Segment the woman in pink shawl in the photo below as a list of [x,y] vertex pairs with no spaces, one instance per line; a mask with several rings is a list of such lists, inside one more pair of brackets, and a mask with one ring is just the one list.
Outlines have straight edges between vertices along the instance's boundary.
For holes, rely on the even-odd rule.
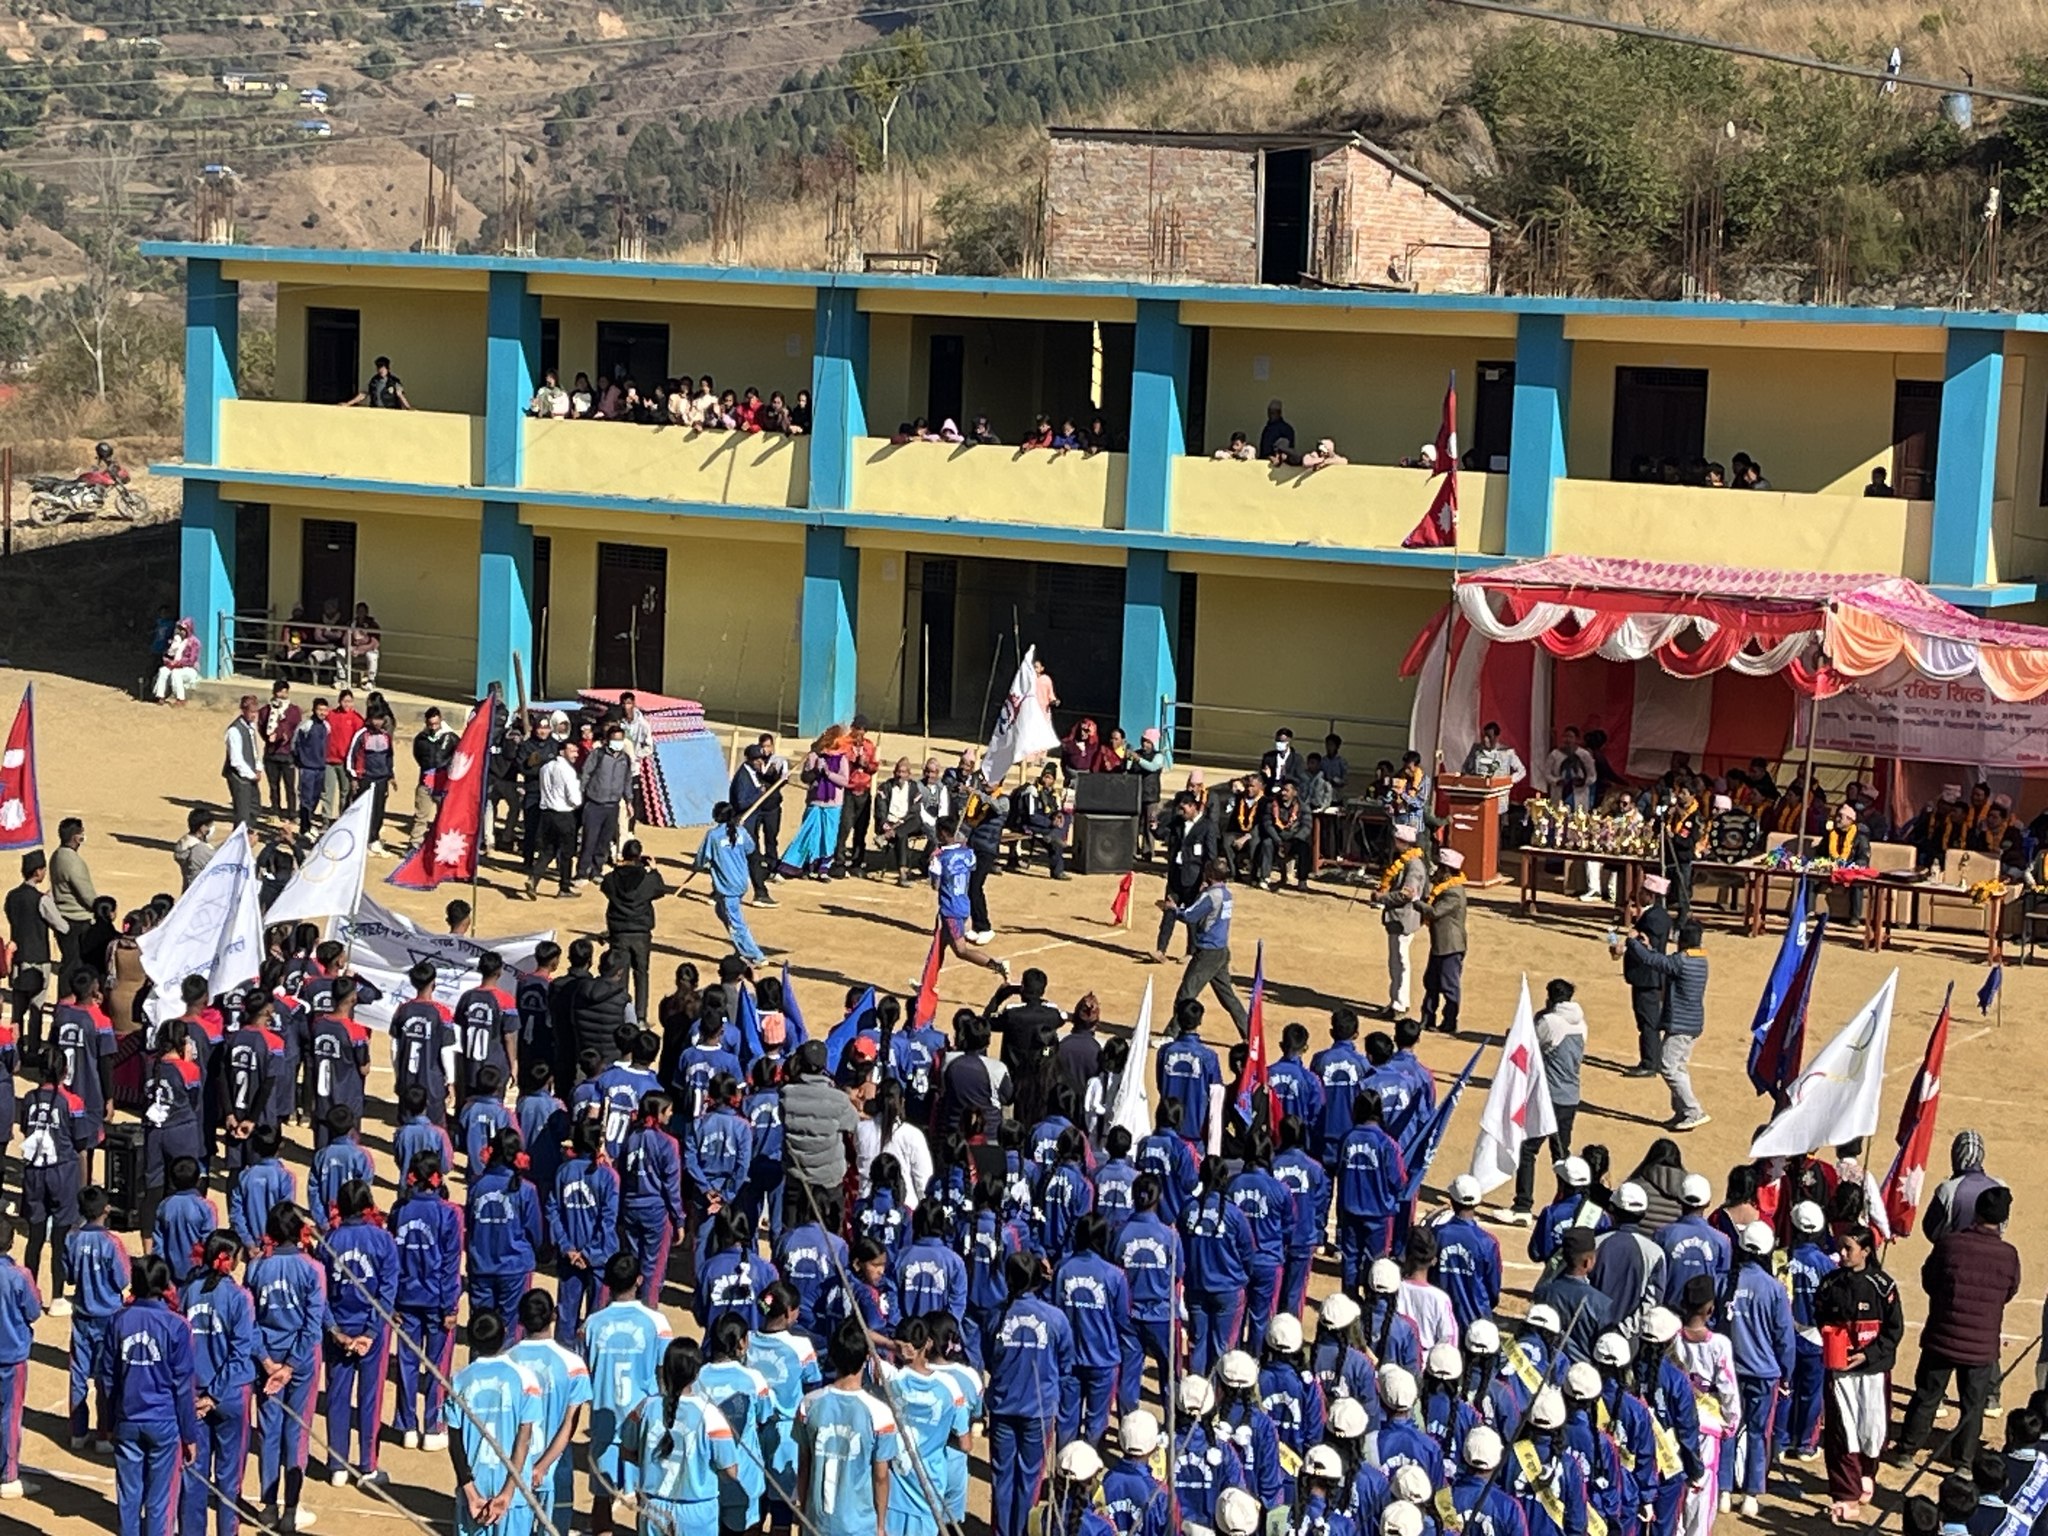
[[178,620],[154,682],[153,695],[158,701],[168,701],[180,707],[186,702],[186,690],[197,680],[201,646],[196,636],[194,619],[183,617]]

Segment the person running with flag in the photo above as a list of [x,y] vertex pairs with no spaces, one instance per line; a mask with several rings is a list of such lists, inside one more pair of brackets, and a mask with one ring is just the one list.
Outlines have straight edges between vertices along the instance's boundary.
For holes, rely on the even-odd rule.
[[969,888],[976,862],[960,820],[950,818],[937,826],[939,845],[931,855],[928,874],[937,895],[937,921],[940,938],[946,950],[967,963],[995,971],[1006,984],[1011,974],[1007,961],[987,955],[968,941],[971,902]]

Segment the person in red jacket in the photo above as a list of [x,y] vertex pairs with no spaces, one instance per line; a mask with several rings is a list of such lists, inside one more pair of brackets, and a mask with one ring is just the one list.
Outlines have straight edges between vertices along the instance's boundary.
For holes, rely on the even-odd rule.
[[329,820],[340,815],[354,797],[354,782],[347,765],[348,750],[365,723],[364,717],[356,711],[352,691],[345,687],[338,692],[335,705],[326,715],[328,729],[327,764],[321,812]]
[[1953,1375],[1957,1381],[1960,1417],[1946,1448],[1947,1459],[1968,1470],[1979,1450],[1984,1407],[1998,1372],[2004,1307],[2018,1294],[2021,1272],[2019,1253],[2002,1235],[2011,1213],[2012,1191],[2002,1186],[1985,1189],[1977,1197],[1974,1226],[1942,1234],[1922,1266],[1922,1280],[1929,1302],[1913,1393],[1895,1449],[1901,1458],[1910,1458],[1921,1449]]

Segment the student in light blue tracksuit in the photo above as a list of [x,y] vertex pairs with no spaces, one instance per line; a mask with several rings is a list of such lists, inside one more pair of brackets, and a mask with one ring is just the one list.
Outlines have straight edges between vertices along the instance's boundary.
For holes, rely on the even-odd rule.
[[798,1299],[793,1286],[779,1280],[763,1294],[763,1326],[749,1337],[744,1363],[766,1379],[771,1393],[767,1412],[760,1425],[761,1448],[768,1488],[766,1502],[771,1530],[787,1531],[792,1523],[792,1512],[775,1490],[793,1488],[799,1463],[795,1428],[798,1407],[808,1393],[823,1383],[819,1360],[808,1336],[798,1327]]
[[[95,1386],[105,1381],[104,1358],[111,1319],[121,1310],[131,1275],[130,1259],[121,1241],[104,1224],[109,1199],[104,1188],[91,1184],[78,1195],[79,1224],[65,1238],[65,1262],[74,1296],[70,1343],[70,1413],[72,1448],[83,1449],[91,1426],[87,1404]],[[104,1446],[113,1436],[109,1401],[103,1391],[98,1394],[98,1439]]]
[[233,1231],[217,1230],[204,1240],[196,1276],[180,1287],[181,1306],[193,1338],[198,1432],[193,1460],[184,1470],[180,1497],[179,1536],[206,1536],[208,1510],[213,1512],[216,1536],[238,1536],[240,1521],[239,1495],[246,1465],[258,1339],[251,1293],[233,1279],[242,1246]]
[[[422,1444],[421,1398],[424,1391],[424,1433],[433,1450],[445,1439],[445,1385],[452,1368],[456,1317],[462,1293],[462,1264],[466,1246],[462,1209],[446,1199],[443,1164],[433,1152],[416,1153],[406,1173],[406,1192],[391,1210],[389,1224],[400,1255],[396,1312],[403,1337],[398,1354],[398,1390],[394,1424],[408,1449]],[[422,1355],[435,1366],[431,1372],[423,1368]]]
[[682,1232],[687,1215],[682,1190],[682,1159],[676,1142],[666,1127],[672,1105],[666,1094],[650,1093],[642,1098],[634,1122],[626,1133],[617,1162],[620,1188],[620,1233],[623,1246],[636,1254],[642,1274],[641,1301],[650,1306],[659,1306],[673,1244]]
[[191,1327],[167,1302],[174,1286],[169,1264],[159,1255],[146,1254],[135,1261],[131,1280],[132,1298],[110,1321],[99,1368],[99,1383],[114,1416],[116,1481],[120,1536],[141,1536],[147,1520],[159,1531],[167,1530],[178,1501],[179,1478],[185,1452],[199,1443]]
[[584,1319],[596,1305],[606,1262],[617,1249],[619,1181],[611,1165],[601,1157],[602,1127],[595,1118],[578,1119],[571,1130],[572,1154],[559,1168],[545,1206],[546,1227],[553,1247],[557,1286],[557,1341],[572,1346]]
[[230,1223],[241,1237],[246,1250],[259,1250],[264,1240],[270,1211],[281,1203],[296,1204],[298,1192],[296,1178],[278,1157],[282,1137],[276,1124],[258,1124],[247,1140],[247,1160],[234,1180],[229,1199]]
[[26,1400],[34,1324],[44,1315],[41,1298],[32,1273],[13,1261],[14,1226],[5,1217],[0,1217],[0,1487],[20,1488],[20,1449],[22,1416]]
[[[379,1479],[378,1452],[384,1391],[392,1343],[389,1321],[394,1314],[400,1279],[400,1257],[394,1238],[375,1217],[371,1186],[366,1180],[352,1180],[340,1188],[336,1202],[338,1225],[326,1235],[324,1245],[329,1313],[324,1349],[327,1384],[327,1433],[330,1475],[353,1469],[360,1480]],[[350,1462],[351,1430],[355,1440],[356,1458]]]
[[471,1182],[466,1201],[467,1255],[467,1287],[472,1315],[479,1309],[496,1312],[516,1343],[517,1307],[529,1286],[543,1238],[538,1194],[521,1165],[525,1162],[518,1131],[507,1125],[494,1133],[483,1172]]
[[1127,1354],[1119,1379],[1119,1412],[1128,1413],[1138,1405],[1144,1361],[1150,1358],[1158,1368],[1163,1390],[1180,1361],[1178,1334],[1183,1304],[1184,1256],[1180,1236],[1160,1215],[1161,1185],[1155,1174],[1141,1174],[1133,1188],[1134,1212],[1120,1231],[1113,1257],[1117,1267],[1124,1272],[1132,1299],[1133,1324],[1138,1346]]
[[1119,1375],[1129,1361],[1140,1356],[1129,1287],[1123,1271],[1104,1256],[1109,1226],[1100,1213],[1091,1212],[1078,1219],[1072,1234],[1073,1253],[1057,1268],[1052,1285],[1052,1300],[1067,1316],[1073,1329],[1080,1399],[1081,1433],[1090,1443],[1099,1443],[1105,1433],[1112,1403],[1119,1398]]
[[203,1174],[198,1160],[190,1157],[173,1158],[167,1171],[169,1192],[158,1206],[152,1232],[152,1251],[162,1255],[172,1266],[174,1283],[182,1289],[201,1273],[200,1248],[219,1225],[219,1216],[211,1201],[197,1191]]
[[[304,1211],[288,1203],[281,1203],[268,1214],[264,1251],[245,1270],[245,1283],[252,1295],[259,1338],[257,1425],[260,1501],[267,1522],[289,1531],[296,1525],[309,1447],[308,1430],[318,1393],[322,1339],[328,1318],[324,1271],[306,1249],[316,1234]],[[279,1511],[278,1520],[269,1520],[271,1510]]]
[[1760,1221],[1749,1223],[1738,1235],[1736,1269],[1724,1306],[1719,1309],[1719,1327],[1730,1336],[1742,1413],[1736,1445],[1722,1457],[1719,1478],[1722,1493],[1734,1491],[1751,1498],[1764,1493],[1777,1416],[1784,1411],[1781,1394],[1792,1380],[1796,1362],[1796,1334],[1788,1292],[1770,1268],[1775,1236],[1768,1224]]
[[987,1397],[993,1482],[990,1525],[995,1536],[1025,1536],[1027,1518],[1044,1478],[1051,1446],[1073,1438],[1081,1411],[1074,1336],[1064,1312],[1037,1293],[1038,1260],[1015,1252],[1006,1260],[1005,1277],[1010,1299],[994,1327],[989,1350],[991,1371]]

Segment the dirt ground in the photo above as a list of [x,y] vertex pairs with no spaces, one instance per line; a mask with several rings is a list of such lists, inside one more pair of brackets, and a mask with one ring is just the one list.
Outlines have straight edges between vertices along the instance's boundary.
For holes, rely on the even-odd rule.
[[[2009,1365],[2039,1334],[2048,1227],[2039,1219],[2048,1179],[2024,1148],[2048,1145],[2048,1102],[2035,1087],[2048,1051],[2031,1036],[2040,983],[2028,967],[2008,970],[2001,1017],[1980,1018],[1971,1000],[1983,975],[1982,943],[1948,939],[1880,956],[1834,941],[1818,971],[1809,1031],[1817,1049],[1898,966],[1901,984],[1874,1164],[1887,1166],[1896,1115],[1946,988],[1953,981],[1960,1002],[1947,1056],[1934,1178],[1945,1173],[1949,1136],[1970,1126],[1987,1136],[1990,1170],[2014,1185],[2026,1280],[2005,1321]],[[82,815],[96,884],[128,905],[175,885],[170,849],[193,803],[220,803],[223,713],[150,707],[109,688],[44,673],[0,671],[0,708],[9,718],[22,684],[36,684],[43,816]],[[1633,1166],[1669,1112],[1661,1083],[1620,1078],[1634,1051],[1627,993],[1603,947],[1607,916],[1572,904],[1520,917],[1505,886],[1476,897],[1462,1039],[1428,1038],[1421,1055],[1446,1084],[1480,1041],[1502,1038],[1523,976],[1537,995],[1552,975],[1575,980],[1593,1032],[1578,1137],[1609,1146],[1618,1178]],[[1053,883],[1037,870],[991,883],[996,953],[1045,970],[1061,1005],[1093,990],[1113,1028],[1131,1022],[1148,981],[1170,998],[1179,969],[1142,965],[1158,878],[1140,874],[1130,932],[1110,926],[1111,877]],[[1323,1044],[1332,1006],[1374,1004],[1385,997],[1384,940],[1374,912],[1347,886],[1317,885],[1305,894],[1239,894],[1233,961],[1247,991],[1256,941],[1266,941],[1269,1040],[1296,1018]],[[842,988],[857,981],[903,990],[924,955],[933,910],[928,892],[880,880],[778,886],[779,908],[749,915],[765,947],[788,954],[810,1017],[833,1016]],[[1761,1117],[1743,1073],[1748,1024],[1777,941],[1745,939],[1726,922],[1710,931],[1709,1027],[1695,1060],[1696,1086],[1715,1120],[1683,1140],[1688,1165],[1719,1184]],[[7,1512],[5,1528],[84,1534],[112,1526],[112,1465],[65,1449],[65,1321],[42,1323],[28,1397],[24,1461],[42,1493]],[[384,1459],[406,1513],[357,1491],[308,1486],[322,1529],[341,1529],[358,1517],[392,1528],[420,1516],[445,1529],[450,1472],[443,1461],[389,1446]],[[480,881],[476,931],[484,935],[553,927],[563,942],[602,923],[599,897],[525,903],[513,871],[492,867]],[[695,892],[665,904],[656,946],[656,984],[684,956],[705,966],[725,950],[709,903]],[[1774,1485],[1762,1524],[1784,1528],[1816,1515],[1825,1495],[1816,1462]],[[1427,1200],[1467,1165],[1491,1056],[1448,1137]],[[940,979],[944,1008],[984,1002],[993,978],[951,962]],[[1912,1323],[1925,1312],[1917,1277],[1927,1244],[1916,1237],[1897,1246],[1889,1264],[1902,1280]],[[433,922],[452,890],[419,895],[380,885],[377,899]],[[656,830],[646,840],[662,860],[684,860],[695,838]],[[371,1083],[373,1121],[389,1114],[389,1073],[380,1063]],[[2031,1359],[2014,1372],[2005,1400],[2021,1402],[2034,1381]],[[389,1178],[387,1117],[367,1137]],[[1498,1228],[1508,1259],[1524,1259],[1525,1233]],[[1514,1263],[1508,1283],[1525,1291],[1534,1268]],[[1212,1008],[1212,1039],[1227,1039],[1228,1021]],[[1311,1292],[1326,1293],[1333,1277],[1319,1272]]]

